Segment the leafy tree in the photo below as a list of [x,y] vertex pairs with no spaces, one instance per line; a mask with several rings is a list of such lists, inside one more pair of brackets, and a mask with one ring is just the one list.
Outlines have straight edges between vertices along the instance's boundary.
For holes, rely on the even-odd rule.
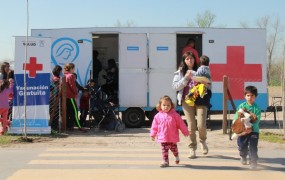
[[[214,27],[214,23],[216,18],[216,15],[211,12],[212,11],[207,10],[202,14],[198,14],[196,15],[196,19],[193,21],[188,22],[187,25],[189,27],[196,27],[207,28]],[[226,25],[218,25],[220,26],[215,26],[218,27],[226,27]]]
[[200,27],[205,27],[207,28],[211,27],[214,22],[215,21],[216,15],[212,13],[208,10],[207,10],[203,13],[205,14],[198,14],[196,18],[196,22],[199,28]]
[[282,30],[279,17],[277,17],[271,24],[271,20],[269,16],[265,16],[258,19],[257,19],[256,23],[259,28],[265,28],[267,31],[267,54],[268,58],[267,74],[268,84],[271,85],[276,85],[277,80],[278,81],[280,86],[280,77],[276,79],[276,75],[274,75],[275,73],[279,74],[281,73],[280,71],[276,71],[276,68],[273,68],[272,65],[280,56],[278,49],[281,38],[280,39],[280,34],[282,31]]
[[[281,37],[282,29],[279,17],[276,17],[278,18],[271,20],[273,19],[268,16],[264,16],[259,18],[256,20],[256,25],[258,28],[262,28],[266,29],[267,33],[267,76],[268,84],[271,85],[280,85],[281,81],[280,77],[278,77],[281,73],[283,77],[282,71],[280,69],[281,65],[277,63],[281,58],[282,49],[281,51],[279,47],[282,47],[281,42],[284,44]],[[241,21],[240,26],[244,28],[248,28],[250,26],[246,23]]]

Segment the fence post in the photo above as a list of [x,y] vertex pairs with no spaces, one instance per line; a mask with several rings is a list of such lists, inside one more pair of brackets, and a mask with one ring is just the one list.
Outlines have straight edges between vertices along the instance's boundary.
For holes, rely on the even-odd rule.
[[55,110],[56,105],[55,98],[56,95],[54,93],[52,89],[50,92],[50,102],[49,100],[50,104],[50,108],[49,106],[50,111],[48,112],[50,112],[50,116],[49,125],[52,127],[53,122],[54,124],[53,120],[55,119],[55,112],[56,108]]
[[62,119],[62,123],[61,126],[62,132],[65,132],[66,130],[66,77],[64,76],[63,75],[62,79],[61,94],[62,92],[61,96],[62,100],[61,106],[62,105],[61,109],[62,109],[61,115]]
[[223,134],[226,134],[227,132],[227,104],[228,96],[227,92],[228,90],[228,78],[225,74],[223,77],[223,123],[222,121]]

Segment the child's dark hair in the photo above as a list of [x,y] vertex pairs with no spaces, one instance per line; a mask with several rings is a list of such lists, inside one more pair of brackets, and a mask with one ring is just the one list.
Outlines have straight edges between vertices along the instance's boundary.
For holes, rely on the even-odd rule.
[[57,65],[53,68],[52,72],[54,76],[59,77],[62,70],[62,67],[58,65]]
[[[1,83],[0,86],[0,94],[4,89],[9,88],[9,84],[10,84],[8,80],[4,79],[0,81]],[[1,81],[2,81],[3,82],[1,82]]]
[[258,91],[256,87],[254,86],[248,86],[246,87],[245,88],[244,95],[247,95],[245,94],[251,93],[256,96],[258,95]]
[[209,66],[210,60],[208,56],[202,55],[200,58],[201,65]]
[[91,83],[95,83],[95,80],[91,79],[90,78],[87,82],[87,84]]
[[156,104],[156,109],[159,111],[161,111],[161,105],[162,101],[169,101],[171,104],[171,109],[175,107],[175,106],[170,97],[166,95],[162,97],[161,97],[157,105]]

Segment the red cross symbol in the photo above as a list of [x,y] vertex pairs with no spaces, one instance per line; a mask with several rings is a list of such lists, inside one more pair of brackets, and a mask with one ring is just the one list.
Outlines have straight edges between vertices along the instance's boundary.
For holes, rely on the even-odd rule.
[[25,66],[27,71],[28,69],[29,73],[29,77],[31,78],[35,78],[36,76],[36,71],[42,71],[43,69],[43,64],[37,64],[37,58],[35,57],[30,57],[30,63],[24,63],[23,66],[23,70],[25,70]]
[[244,47],[245,46],[227,46],[227,63],[225,64],[210,64],[211,73],[212,77],[212,81],[221,81],[223,80],[223,76],[226,75],[229,77],[229,86],[232,97],[236,100],[240,99],[244,99],[244,82],[261,82],[262,80],[262,65],[260,64],[245,64]]

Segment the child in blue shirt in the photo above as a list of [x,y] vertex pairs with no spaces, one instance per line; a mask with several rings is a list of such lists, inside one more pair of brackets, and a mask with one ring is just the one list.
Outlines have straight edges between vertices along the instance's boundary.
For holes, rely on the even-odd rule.
[[255,104],[255,101],[258,94],[258,89],[254,86],[247,86],[244,91],[245,99],[246,101],[242,103],[238,106],[237,111],[234,117],[235,120],[238,119],[238,110],[242,109],[243,108],[247,110],[256,115],[257,119],[255,122],[252,122],[252,130],[253,131],[248,134],[241,136],[238,137],[237,142],[239,153],[241,157],[241,163],[244,165],[248,164],[247,163],[247,155],[249,155],[249,159],[250,169],[256,170],[257,166],[258,154],[257,155],[258,148],[259,130],[259,126],[261,115],[261,111],[257,104]]

